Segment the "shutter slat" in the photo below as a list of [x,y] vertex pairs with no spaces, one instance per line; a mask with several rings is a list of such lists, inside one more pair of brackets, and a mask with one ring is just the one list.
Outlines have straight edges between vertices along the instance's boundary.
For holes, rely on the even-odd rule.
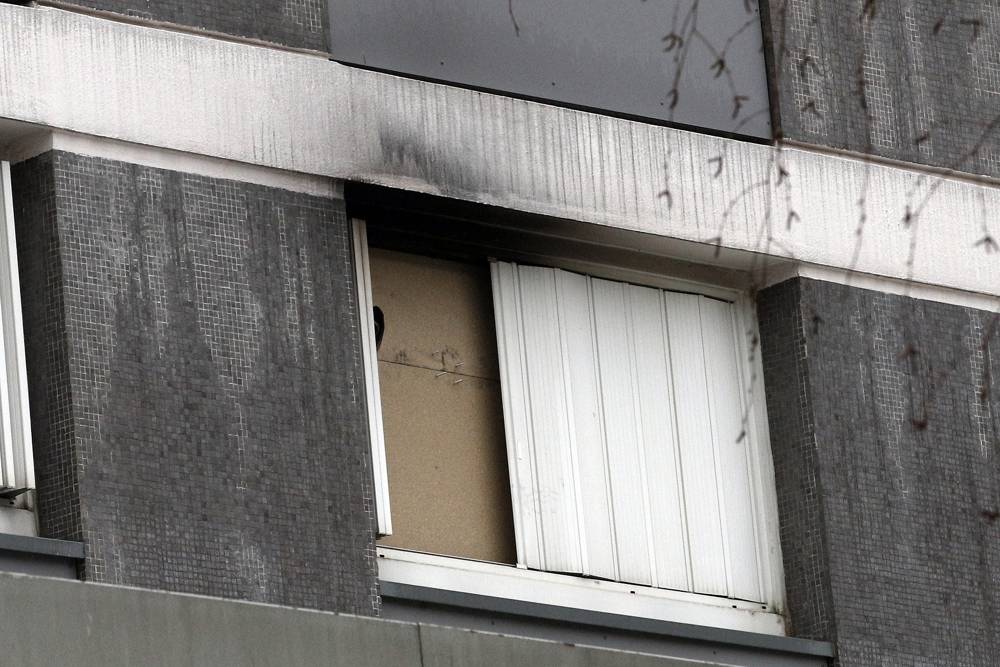
[[752,496],[748,471],[747,439],[743,414],[743,388],[740,383],[731,307],[725,303],[701,297],[701,315],[710,390],[713,394],[719,462],[722,477],[720,481],[724,492],[724,513],[729,546],[730,570],[734,588],[731,593],[733,597],[755,600],[761,597]]
[[653,528],[652,541],[657,577],[657,586],[685,590],[689,589],[686,530],[683,519],[683,486],[679,473],[674,417],[674,402],[669,373],[670,366],[667,356],[662,291],[650,288],[630,287],[630,295],[633,318],[637,373],[650,513]]
[[569,368],[578,465],[584,528],[583,540],[587,555],[586,574],[609,579],[618,579],[613,519],[610,502],[610,482],[607,451],[605,446],[603,416],[596,359],[596,343],[593,334],[588,278],[581,275],[561,271],[556,274],[560,287],[561,312],[567,347],[566,357],[572,361]]
[[642,445],[642,435],[639,431],[636,416],[637,404],[633,383],[633,369],[629,352],[628,312],[625,296],[625,284],[593,279],[592,285],[597,341],[599,370],[611,479],[612,505],[614,513],[620,580],[644,584],[652,584],[647,533],[647,516],[639,450]]
[[502,381],[501,387],[516,544],[519,563],[534,568],[543,568],[540,525],[533,467],[533,449],[530,411],[528,407],[527,384],[521,326],[517,266],[506,263],[493,263],[491,267],[498,349],[498,358]]
[[541,527],[544,569],[564,572],[582,572],[582,567],[570,437],[568,408],[560,345],[557,296],[555,286],[555,272],[551,269],[532,267],[518,267],[528,394],[534,452],[534,475]]
[[712,441],[713,437],[711,420],[707,409],[708,395],[698,302],[699,297],[685,294],[665,293],[670,354],[672,362],[673,383],[677,404],[679,446],[685,494],[689,545],[692,556],[692,591],[720,595],[727,595],[726,565]]

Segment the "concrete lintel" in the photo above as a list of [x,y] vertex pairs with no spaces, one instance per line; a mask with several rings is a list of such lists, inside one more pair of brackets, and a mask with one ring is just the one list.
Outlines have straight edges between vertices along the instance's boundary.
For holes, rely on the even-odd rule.
[[1000,208],[1000,190],[991,184],[799,148],[779,149],[346,67],[313,56],[109,21],[53,9],[0,4],[0,117],[99,137],[301,173],[383,185],[548,216],[582,221],[729,249],[792,258],[799,262],[995,296],[1000,295],[1000,267],[983,241],[987,212]]

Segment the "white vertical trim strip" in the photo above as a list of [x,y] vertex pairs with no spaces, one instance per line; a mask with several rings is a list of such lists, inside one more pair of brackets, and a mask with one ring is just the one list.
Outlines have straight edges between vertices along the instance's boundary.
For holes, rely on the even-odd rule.
[[[711,384],[710,367],[707,355],[702,356],[706,384],[708,389],[707,393],[709,420],[712,435],[711,440],[712,453],[714,461],[715,485],[717,493],[719,509],[719,527],[721,532],[727,595],[732,597],[734,592],[732,573],[732,561],[726,517],[725,491],[722,484],[723,477],[719,449],[719,437],[717,410]],[[699,330],[701,334],[701,347],[705,349],[704,336],[705,325],[702,304],[706,297],[699,296],[697,306],[699,318]]]
[[[9,317],[4,316],[5,332],[8,336],[5,349],[13,369],[8,365],[7,372],[9,376],[16,376],[15,386],[11,388],[12,414],[16,420],[13,425],[21,441],[19,450],[23,459],[23,486],[32,488],[36,486],[33,453],[33,447],[26,367],[25,347],[16,236],[12,203],[12,197],[4,196],[5,200],[10,202],[6,225],[7,257],[7,270],[9,277],[10,291],[5,300],[9,309]],[[10,192],[9,166],[5,178],[7,191]]]
[[0,488],[14,488],[18,485],[15,455],[16,446],[14,440],[14,433],[11,427],[11,421],[9,395],[9,389],[6,380],[7,374],[6,370],[7,366],[6,358],[7,354],[4,336],[0,332],[0,379],[0,409],[0,446]]
[[519,266],[510,263],[494,262],[491,267],[494,287],[495,319],[503,344],[499,347],[501,384],[504,399],[506,434],[512,501],[516,503],[514,520],[519,566],[545,570],[548,564],[542,527],[541,503],[535,447],[528,369],[524,340],[524,324],[520,284]]
[[739,306],[735,303],[731,309],[731,318],[733,333],[733,340],[737,361],[736,368],[739,380],[740,392],[740,406],[744,416],[743,431],[743,443],[747,465],[745,471],[750,492],[753,541],[757,565],[757,600],[768,600],[764,587],[767,554],[765,552],[760,534],[761,530],[760,502],[758,498],[758,486],[754,477],[755,459],[754,444],[757,435],[752,428],[754,391],[757,389],[746,379],[745,365],[752,363],[751,359],[742,356],[741,339],[744,333],[740,326]]
[[528,395],[529,422],[533,435],[534,476],[537,491],[540,531],[546,569],[579,573],[581,569],[581,556],[578,548],[577,513],[570,448],[566,396],[568,389],[564,383],[558,327],[558,306],[555,286],[556,276],[554,269],[530,266],[516,267],[518,273],[526,384]]
[[[23,483],[24,442],[14,426],[15,416],[11,410],[12,389],[17,392],[16,378],[17,354],[11,347],[11,303],[13,295],[18,294],[17,286],[11,284],[12,275],[8,268],[12,259],[16,263],[16,245],[12,248],[9,240],[13,238],[14,223],[9,163],[0,161],[0,212],[3,229],[0,235],[0,264],[4,265],[0,271],[0,366],[0,419],[2,423],[0,434],[0,456],[0,487],[16,488]],[[20,361],[23,365],[23,350]],[[13,276],[17,276],[16,267]]]
[[561,285],[563,324],[566,330],[564,357],[572,362],[567,365],[572,405],[579,484],[578,509],[584,528],[581,538],[586,546],[588,563],[587,574],[608,579],[615,579],[614,540],[607,488],[607,468],[598,382],[597,361],[593,352],[588,280],[586,276],[560,270],[556,275]]
[[633,417],[638,438],[636,443],[644,516],[647,548],[651,585],[655,587],[660,585],[658,574],[656,550],[652,520],[652,508],[648,470],[646,455],[647,439],[644,428],[638,375],[643,370],[638,366],[636,339],[636,305],[633,299],[635,291],[641,288],[625,284],[623,288],[623,292],[626,321],[627,353],[631,383]]
[[659,297],[660,322],[662,333],[662,343],[668,366],[667,378],[671,397],[671,403],[669,407],[672,414],[673,442],[677,501],[681,511],[680,516],[683,537],[682,541],[686,570],[686,585],[685,590],[693,590],[694,584],[690,530],[688,524],[687,494],[683,474],[683,463],[677,409],[678,404],[676,388],[674,382],[674,364],[671,354],[664,294]]
[[[519,456],[520,448],[519,443],[525,438],[524,387],[519,374],[515,375],[514,368],[521,369],[519,340],[520,332],[516,330],[516,315],[513,311],[514,266],[493,261],[490,266],[493,290],[495,325],[497,329],[498,360],[501,379],[501,390],[507,450],[517,563],[521,568],[540,561],[537,546],[537,527],[533,522],[534,512],[529,513],[525,505],[535,502],[530,498],[526,504],[521,491],[525,484],[533,484],[529,469],[526,481]],[[530,554],[528,543],[530,533],[535,535]]]
[[532,504],[534,511],[537,557],[537,568],[548,569],[549,563],[546,537],[543,527],[543,517],[542,498],[539,477],[536,434],[533,424],[535,410],[530,389],[531,381],[531,371],[527,359],[528,350],[524,341],[525,333],[524,301],[521,289],[521,271],[519,266],[512,265],[514,281],[513,295],[515,302],[516,332],[520,343],[519,350],[520,369],[524,390],[522,394],[525,421],[527,425],[528,462],[530,474]]
[[376,339],[374,328],[370,267],[367,240],[366,225],[363,220],[353,219],[352,224],[362,350],[362,355],[365,377],[365,384],[375,495],[377,530],[380,535],[392,535],[392,529],[389,488],[379,381]]
[[580,477],[580,470],[573,404],[573,384],[570,377],[570,361],[568,357],[569,347],[567,339],[565,307],[566,301],[562,286],[563,271],[553,269],[557,309],[556,313],[560,343],[562,375],[565,391],[567,432],[569,436],[569,447],[571,466],[570,474],[573,481],[578,531],[578,542],[582,574],[591,574],[590,569],[587,544],[587,533]]
[[639,452],[641,435],[636,420],[634,385],[629,348],[627,285],[618,282],[595,279],[593,283],[597,338],[606,421],[610,465],[612,500],[615,511],[620,572],[620,580],[647,585],[652,585],[646,529],[645,490],[642,486]]
[[501,378],[501,394],[505,434],[507,449],[509,482],[510,486],[517,562],[520,567],[526,564],[524,513],[522,509],[520,470],[517,460],[517,450],[514,414],[515,406],[514,394],[518,394],[522,390],[514,384],[509,376],[512,360],[508,350],[509,328],[508,314],[503,304],[511,285],[501,277],[502,266],[495,261],[490,264],[498,356],[499,369]]
[[780,549],[780,538],[776,489],[763,384],[763,371],[759,342],[753,343],[756,347],[751,350],[751,341],[760,341],[754,304],[750,298],[743,296],[733,305],[739,322],[749,335],[737,337],[743,359],[747,359],[757,380],[751,395],[752,405],[749,411],[748,432],[754,436],[750,444],[753,454],[749,460],[753,483],[753,488],[760,514],[757,518],[757,524],[763,535],[763,542],[760,546],[759,555],[763,563],[763,578],[761,584],[768,607],[772,611],[782,612],[785,605],[785,594],[783,564]]
[[726,596],[724,553],[718,515],[721,510],[715,488],[714,461],[711,448],[712,429],[707,408],[707,390],[700,330],[698,296],[664,292],[672,367],[671,372],[677,405],[677,424],[682,476],[686,496],[685,506],[691,555],[692,591]]
[[618,543],[616,539],[618,522],[615,512],[615,505],[613,501],[611,474],[611,461],[608,440],[606,409],[604,398],[604,389],[600,367],[601,362],[598,350],[596,311],[594,302],[593,277],[586,276],[587,287],[588,313],[590,320],[590,326],[592,353],[595,363],[598,402],[600,407],[599,412],[602,446],[604,458],[605,501],[609,509],[610,525],[610,542],[612,546],[612,556],[614,568],[614,579],[621,580],[621,568]]
[[711,377],[710,384],[714,401],[717,437],[716,446],[719,453],[720,486],[725,504],[723,513],[728,540],[732,588],[731,597],[760,601],[758,557],[756,550],[752,486],[749,482],[749,464],[743,407],[745,396],[738,369],[740,364],[734,332],[732,304],[711,299],[701,299],[701,311],[704,324],[706,358]]
[[645,486],[649,503],[652,546],[651,555],[655,559],[657,586],[689,591],[689,580],[687,575],[686,532],[682,519],[683,507],[678,491],[681,485],[677,475],[675,427],[673,423],[675,398],[671,389],[670,366],[664,347],[662,291],[652,288],[631,286],[630,291],[632,297],[636,378],[638,386],[643,434],[643,459],[646,471]]

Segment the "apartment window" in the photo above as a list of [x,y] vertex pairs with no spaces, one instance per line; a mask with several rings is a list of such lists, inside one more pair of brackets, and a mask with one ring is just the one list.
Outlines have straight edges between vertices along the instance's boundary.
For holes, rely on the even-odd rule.
[[[0,507],[26,507],[31,501],[30,495],[23,492],[34,488],[34,471],[31,447],[30,420],[28,408],[20,302],[20,295],[10,175],[10,164],[0,161],[0,423]],[[9,523],[0,516],[0,526]]]
[[381,545],[495,562],[515,563],[513,528],[506,460],[502,406],[488,267],[374,248],[369,251],[372,303],[384,313],[385,330],[375,365],[378,371],[392,529]]
[[[379,509],[381,526],[392,522],[392,531],[378,542],[394,573],[411,566],[447,586],[464,575],[476,587],[500,566],[456,560],[451,574],[442,556],[517,566],[540,585],[598,583],[603,593],[648,597],[654,614],[672,594],[687,603],[706,602],[742,612],[780,611],[782,593],[770,463],[759,386],[754,389],[746,305],[735,292],[728,299],[716,289],[700,294],[546,266],[497,260],[470,263],[371,248],[358,264],[367,267],[371,301],[363,306],[363,315],[377,305],[385,316],[385,336],[375,362],[384,430],[387,494]],[[498,594],[513,594],[509,570]],[[609,600],[603,609],[620,611],[630,605]],[[780,620],[772,619],[770,630],[780,632]]]

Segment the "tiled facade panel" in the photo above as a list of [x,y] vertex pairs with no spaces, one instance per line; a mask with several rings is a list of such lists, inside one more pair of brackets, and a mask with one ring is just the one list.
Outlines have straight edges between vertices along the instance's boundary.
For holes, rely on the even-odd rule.
[[111,12],[145,20],[162,21],[242,37],[253,38],[288,46],[327,52],[327,0],[72,0],[68,0],[73,4],[86,8]]
[[776,69],[771,78],[777,89],[783,135],[792,139],[1000,178],[1000,4],[993,0],[960,0],[944,3],[934,0],[767,0]]
[[49,153],[13,166],[11,175],[18,249],[25,348],[35,464],[39,529],[42,536],[71,540],[82,539],[72,399],[69,376],[69,355],[64,306],[64,287],[60,257],[61,248],[57,225],[56,194],[53,155]]
[[[797,604],[794,589],[801,575],[787,581],[794,627],[823,628],[836,641],[841,665],[932,664],[971,665],[993,664],[1000,653],[1000,624],[996,612],[1000,599],[1000,460],[1000,393],[995,386],[1000,357],[1000,328],[991,313],[803,279],[766,290],[761,299],[762,339],[770,411],[812,412],[792,427],[772,429],[784,543],[825,539],[831,596],[817,605]],[[789,573],[815,566],[806,555],[794,551],[784,553]],[[788,507],[788,497],[819,498],[819,511],[811,518],[803,507]],[[785,328],[785,342],[766,338],[782,328],[764,324],[791,316],[800,321]],[[781,381],[803,383],[807,390],[796,405]],[[815,442],[812,454],[803,453],[811,438]],[[793,364],[782,359],[793,355],[799,360]]]
[[808,378],[804,326],[798,310],[800,295],[798,281],[787,281],[764,292],[757,305],[765,387],[767,391],[768,421],[776,484],[787,603],[791,618],[791,634],[798,637],[827,640],[833,637],[827,548],[823,529],[823,511],[819,489],[817,452],[815,447],[812,398]]
[[[35,284],[37,271],[24,273],[25,291],[53,301],[52,292],[62,292],[73,430],[70,455],[75,457],[88,580],[369,614],[376,612],[373,498],[349,227],[341,205],[330,200],[263,187],[57,152],[34,159],[19,173],[33,173],[48,164],[55,184],[55,215],[46,217],[48,231],[29,231],[26,250],[46,245],[52,268],[45,284]],[[46,439],[47,420],[61,415],[37,409],[36,440]],[[42,313],[27,324],[29,341],[49,315]],[[49,359],[32,346],[29,371]],[[62,457],[63,442],[50,450]]]

